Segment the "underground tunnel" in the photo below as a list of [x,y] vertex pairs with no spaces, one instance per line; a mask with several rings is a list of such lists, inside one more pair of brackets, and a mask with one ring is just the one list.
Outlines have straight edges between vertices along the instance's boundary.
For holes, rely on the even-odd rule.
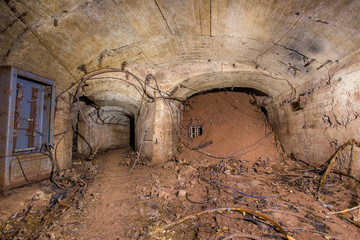
[[359,147],[360,86],[359,82],[360,2],[356,0],[305,1],[175,0],[84,0],[50,1],[2,0],[0,4],[0,100],[2,104],[0,114],[0,239],[355,239],[360,236],[359,193],[360,172]]

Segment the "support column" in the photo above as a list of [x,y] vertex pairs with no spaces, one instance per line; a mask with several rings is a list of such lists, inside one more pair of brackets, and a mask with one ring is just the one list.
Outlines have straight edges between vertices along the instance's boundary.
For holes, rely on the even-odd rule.
[[[139,116],[137,116],[135,123],[135,132],[136,150],[139,151],[141,146],[141,144],[143,144],[142,149],[142,155],[152,158],[153,152],[153,137],[154,121],[156,105],[155,103],[146,103],[141,107],[140,111]],[[146,135],[145,133],[146,130]]]
[[[55,112],[54,133],[54,146],[58,145],[56,151],[56,156],[60,169],[66,169],[70,167],[72,163],[72,149],[73,139],[72,120],[72,116],[71,107],[69,103],[69,99],[63,95],[58,99]],[[61,142],[57,145],[57,144],[61,139]]]
[[167,104],[164,100],[156,101],[155,117],[154,122],[153,145],[153,154],[152,159],[153,163],[158,164],[162,164],[169,160],[173,157],[174,153],[173,130],[171,110]]
[[[176,126],[176,108],[173,102],[165,102],[163,99],[155,102],[146,104],[141,111],[136,126],[136,134],[137,150],[139,150],[141,142],[141,138],[146,130],[142,151],[144,155],[150,157],[153,163],[160,165],[173,158],[176,149],[177,139],[178,141],[177,135],[174,129],[173,122]],[[173,110],[168,106],[172,106]]]

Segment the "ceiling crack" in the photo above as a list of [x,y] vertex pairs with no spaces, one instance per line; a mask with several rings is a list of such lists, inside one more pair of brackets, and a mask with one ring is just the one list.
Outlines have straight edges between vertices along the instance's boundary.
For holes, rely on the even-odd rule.
[[212,32],[212,0],[210,0],[210,27],[209,25],[210,29],[209,28],[210,33],[209,36],[212,37],[213,37]]
[[263,56],[265,54],[275,46],[279,44],[293,29],[304,15],[311,3],[311,0],[306,6],[304,11],[297,19],[292,25],[286,32],[286,33],[279,38],[276,42],[262,53],[257,56],[255,60],[255,62],[257,62],[259,57]]
[[166,24],[169,31],[170,31],[171,35],[175,36],[170,27],[168,22],[161,9],[158,3],[157,4],[157,0],[154,0],[155,3],[157,7],[160,12],[160,13],[165,21]]

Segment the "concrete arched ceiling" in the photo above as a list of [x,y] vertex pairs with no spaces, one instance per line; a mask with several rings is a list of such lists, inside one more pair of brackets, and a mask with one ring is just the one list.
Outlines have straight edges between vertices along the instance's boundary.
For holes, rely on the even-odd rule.
[[102,108],[106,106],[114,106],[121,107],[125,109],[130,112],[133,117],[137,115],[139,111],[144,100],[144,94],[140,84],[135,80],[131,77],[126,78],[125,74],[115,73],[107,73],[103,74],[100,74],[88,80],[83,88],[85,94],[95,100],[98,105]]
[[[82,65],[89,71],[105,67],[121,67],[122,62],[127,61],[127,69],[134,70],[143,78],[149,73],[155,74],[162,89],[170,91],[186,80],[189,87],[200,90],[205,88],[197,85],[203,84],[213,87],[222,86],[221,79],[229,77],[231,84],[257,88],[273,96],[279,95],[299,86],[308,85],[335,72],[340,69],[358,62],[360,41],[360,1],[354,0],[306,0],[302,1],[294,0],[251,1],[237,0],[74,0],[51,1],[2,0],[0,4],[0,52],[2,65],[12,65],[55,80],[60,89],[64,89],[84,74],[77,68]],[[92,93],[104,98],[112,98],[101,93]]]
[[131,113],[131,115],[135,115],[137,114],[139,110],[140,103],[137,98],[136,100],[130,96],[114,91],[109,90],[105,91],[99,91],[90,95],[91,96],[99,103],[100,103],[100,107],[103,108],[106,106],[114,106],[119,107],[123,109],[125,109]]
[[133,118],[134,116],[133,114],[124,108],[120,106],[101,106],[101,109],[96,109],[92,107],[87,106],[82,109],[84,110],[83,111],[85,116],[89,116],[88,118],[88,122],[92,122],[106,124],[113,124],[130,125],[130,118]]
[[291,89],[285,79],[278,79],[253,71],[249,72],[243,71],[235,71],[233,72],[218,72],[201,75],[186,79],[173,89],[174,94],[173,95],[174,97],[183,98],[187,98],[192,95],[199,92],[213,89],[217,88],[236,87],[253,88],[261,91],[265,93],[270,96],[275,96],[279,94],[279,90],[288,88]]

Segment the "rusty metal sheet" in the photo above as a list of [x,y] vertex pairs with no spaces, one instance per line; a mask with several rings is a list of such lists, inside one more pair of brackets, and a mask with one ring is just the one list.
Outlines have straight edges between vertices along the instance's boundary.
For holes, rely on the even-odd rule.
[[40,180],[44,178],[50,176],[51,170],[51,161],[49,157],[43,154],[37,153],[31,154],[22,154],[17,156],[12,156],[10,163],[10,170],[9,179],[10,184],[19,183],[24,182],[22,183],[27,183],[27,181],[31,182]]

